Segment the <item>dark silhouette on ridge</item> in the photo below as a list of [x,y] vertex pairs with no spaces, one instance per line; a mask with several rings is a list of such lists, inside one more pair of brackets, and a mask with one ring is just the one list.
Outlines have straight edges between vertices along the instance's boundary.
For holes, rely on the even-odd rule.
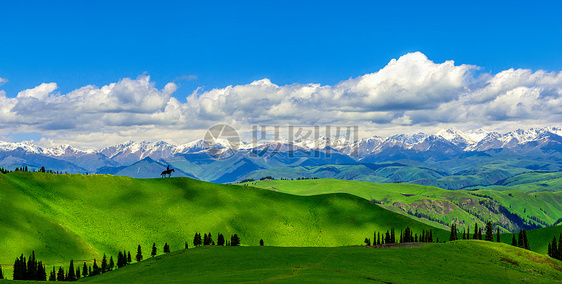
[[170,166],[168,165],[166,170],[161,173],[161,177],[164,178],[167,174],[169,178],[170,176],[171,178],[171,173],[176,171],[174,169],[170,169]]

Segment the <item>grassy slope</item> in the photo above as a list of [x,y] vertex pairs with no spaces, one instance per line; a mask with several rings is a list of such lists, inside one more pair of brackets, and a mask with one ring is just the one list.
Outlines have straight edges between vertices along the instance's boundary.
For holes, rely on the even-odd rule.
[[[380,184],[356,181],[323,179],[291,181],[283,180],[268,180],[245,183],[251,186],[305,196],[330,193],[349,193],[369,200],[373,199],[379,201],[387,209],[404,214],[408,211],[419,212],[440,220],[449,225],[452,221],[459,220],[461,227],[478,221],[480,227],[486,221],[490,220],[509,230],[517,229],[502,215],[497,212],[496,204],[488,204],[490,208],[483,206],[480,202],[489,202],[489,196],[499,204],[530,222],[529,217],[534,216],[549,225],[554,224],[562,215],[562,192],[549,192],[527,193],[516,190],[501,191],[487,190],[472,191],[460,190],[452,191],[434,187],[409,184],[392,184],[384,183]],[[421,221],[437,226],[435,222],[426,222],[422,217]],[[488,197],[475,196],[480,195]]]
[[512,190],[516,190],[529,193],[538,192],[542,192],[546,191],[551,192],[557,192],[562,190],[562,178],[558,177],[561,173],[549,173],[547,174],[541,173],[530,176],[527,174],[508,179],[506,181],[509,185],[495,185],[484,187],[486,189],[499,191]]
[[343,282],[370,282],[374,281],[391,283],[432,283],[451,282],[474,283],[511,283],[523,280],[531,282],[550,283],[562,278],[562,263],[541,255],[507,245],[480,241],[459,241],[445,244],[432,244],[418,248],[373,249],[360,247],[310,248],[254,247],[208,247],[179,251],[125,267],[116,271],[98,276],[84,279],[83,282],[104,283],[168,283],[172,282],[209,283],[242,282],[289,282],[294,283]]
[[[527,236],[529,241],[529,245],[531,250],[542,254],[547,254],[549,241],[550,243],[555,235],[557,240],[559,239],[559,235],[562,234],[562,226],[553,226],[555,227],[550,227],[538,229],[527,231]],[[500,238],[503,243],[511,244],[513,235],[515,235],[517,241],[518,234],[516,233],[514,234],[501,234]]]
[[[185,242],[192,244],[194,232],[211,232],[216,240],[218,231],[228,236],[237,232],[245,245],[257,245],[261,237],[268,245],[285,246],[338,246],[352,244],[361,244],[366,237],[371,237],[374,230],[386,231],[392,226],[399,229],[409,226],[418,232],[430,227],[404,216],[393,213],[359,197],[346,194],[331,194],[308,197],[297,196],[257,189],[208,183],[185,178],[157,179],[135,179],[118,176],[94,175],[58,175],[35,173],[13,173],[0,176],[0,251],[0,264],[13,264],[13,260],[22,253],[27,257],[34,249],[38,259],[50,264],[62,261],[66,266],[70,259],[79,260],[100,259],[104,252],[115,257],[119,250],[125,249],[134,252],[139,243],[143,248],[145,257],[154,241],[160,252],[165,242],[169,243],[172,249],[183,248]],[[436,233],[442,241],[448,234],[444,230]]]

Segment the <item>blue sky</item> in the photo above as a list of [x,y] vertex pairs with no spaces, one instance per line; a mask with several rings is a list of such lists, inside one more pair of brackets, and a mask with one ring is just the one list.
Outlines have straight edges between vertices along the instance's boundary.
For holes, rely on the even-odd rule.
[[[0,4],[0,77],[4,83],[0,87],[6,98],[15,98],[19,92],[37,87],[44,83],[57,83],[53,94],[64,95],[87,85],[104,86],[128,78],[148,75],[155,89],[162,90],[169,82],[176,85],[170,96],[182,103],[199,87],[199,94],[230,86],[243,85],[266,78],[277,86],[314,83],[333,86],[342,81],[380,71],[393,59],[418,51],[437,65],[452,59],[455,66],[466,64],[478,66],[472,73],[489,73],[491,77],[509,68],[552,71],[562,71],[562,23],[560,16],[562,5],[559,1],[348,1],[333,2],[325,1],[134,1],[6,1]],[[15,123],[3,125],[0,135],[15,137],[19,133],[29,133],[63,142],[75,139],[67,136],[73,129],[35,128]],[[107,125],[91,131],[120,132]],[[414,122],[409,123],[420,129],[433,123]],[[182,126],[180,128],[203,129],[204,125]],[[463,125],[482,126],[477,120]],[[541,120],[546,124],[553,123],[551,118]],[[19,114],[23,114],[28,108],[19,108]],[[371,117],[368,123],[380,123]],[[389,122],[403,114],[396,114]],[[231,117],[227,121],[241,121]]]

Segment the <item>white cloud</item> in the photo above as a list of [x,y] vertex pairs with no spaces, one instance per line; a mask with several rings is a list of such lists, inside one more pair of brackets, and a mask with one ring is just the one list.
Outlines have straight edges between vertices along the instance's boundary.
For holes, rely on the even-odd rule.
[[192,136],[219,122],[231,124],[241,129],[253,124],[357,124],[368,129],[383,129],[415,132],[428,128],[463,125],[473,127],[519,126],[558,123],[562,114],[562,72],[533,71],[525,69],[509,69],[496,74],[476,74],[479,67],[470,65],[455,65],[452,60],[437,64],[417,51],[392,60],[379,71],[343,81],[333,86],[312,83],[306,84],[276,85],[268,79],[206,91],[197,90],[183,100],[172,97],[178,87],[173,81],[158,90],[148,76],[142,75],[135,79],[125,78],[116,83],[100,87],[89,85],[65,94],[54,93],[57,88],[57,83],[46,83],[19,93],[16,98],[8,98],[0,89],[0,128],[16,131],[40,132],[54,141],[68,139],[62,142],[83,141],[107,144],[101,141],[137,139],[147,140],[162,139],[181,139],[175,143],[182,143],[199,137]]
[[21,99],[28,98],[34,98],[38,100],[45,100],[48,96],[50,94],[55,90],[57,89],[57,84],[55,83],[42,83],[42,84],[32,89],[28,89],[20,92],[18,93],[17,98]]
[[0,86],[6,83],[7,81],[8,83],[8,80],[4,78],[1,78],[0,76]]

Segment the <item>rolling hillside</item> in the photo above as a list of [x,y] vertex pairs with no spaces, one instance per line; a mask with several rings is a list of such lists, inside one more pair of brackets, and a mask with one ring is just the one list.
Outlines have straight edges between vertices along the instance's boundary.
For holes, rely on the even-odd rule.
[[458,190],[452,191],[434,187],[409,184],[374,183],[355,181],[328,179],[311,179],[307,180],[266,180],[246,183],[246,185],[287,193],[306,196],[331,193],[349,193],[377,203],[391,211],[406,215],[431,225],[446,228],[452,221],[458,221],[459,229],[468,225],[473,226],[476,221],[481,227],[488,220],[501,227],[506,231],[517,232],[520,228],[529,229],[540,228],[556,224],[562,216],[562,192],[540,192],[528,193],[517,190],[496,191],[492,190],[480,190],[476,191]]
[[81,281],[95,283],[168,283],[172,282],[211,283],[266,282],[321,283],[347,282],[422,283],[512,283],[524,281],[534,283],[553,283],[562,278],[562,263],[546,256],[507,245],[482,241],[459,241],[445,244],[431,244],[416,248],[377,249],[357,247],[315,248],[247,247],[207,247],[178,251],[146,260],[109,273],[87,278]]
[[[104,253],[115,256],[124,249],[133,251],[140,243],[147,256],[149,247],[155,242],[160,250],[166,241],[173,250],[183,248],[186,241],[192,245],[194,232],[212,233],[215,238],[219,232],[227,236],[236,233],[241,237],[242,245],[257,245],[261,238],[269,245],[280,246],[336,246],[361,244],[366,237],[372,237],[373,231],[387,231],[393,226],[398,230],[408,226],[416,232],[432,227],[384,209],[362,198],[347,194],[335,193],[306,197],[247,187],[212,184],[187,178],[149,179],[135,179],[127,177],[102,175],[60,175],[37,173],[18,172],[0,175],[0,240],[0,265],[13,264],[13,260],[22,253],[27,256],[34,249],[38,258],[49,264],[72,259],[77,260],[100,259]],[[434,229],[435,235],[443,240],[449,236],[447,232]]]

